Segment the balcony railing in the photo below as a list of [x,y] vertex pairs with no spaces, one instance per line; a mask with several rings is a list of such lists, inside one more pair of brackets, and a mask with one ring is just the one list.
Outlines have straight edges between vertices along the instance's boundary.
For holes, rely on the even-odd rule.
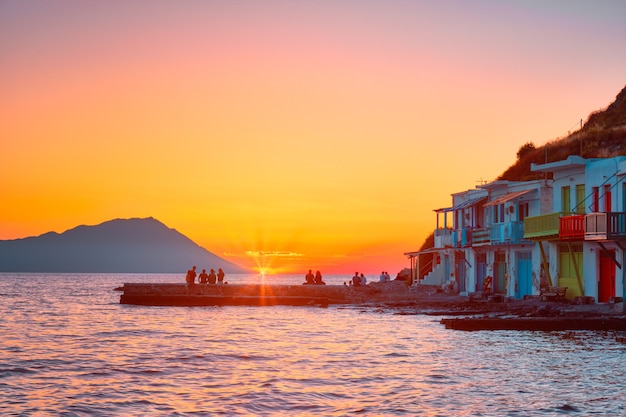
[[472,236],[471,229],[467,228],[463,229],[459,229],[453,230],[452,235],[452,246],[459,248],[470,247],[472,244]]
[[557,239],[559,235],[559,219],[561,216],[560,212],[551,213],[537,216],[531,216],[524,219],[524,239],[539,239],[543,238],[548,239]]
[[448,247],[452,246],[452,238],[451,240],[452,233],[452,229],[445,229],[441,228],[435,230],[434,235],[434,248],[441,248]]
[[583,240],[585,236],[585,215],[570,215],[568,216],[564,216],[559,219],[560,224],[559,229],[559,238],[562,240]]
[[585,240],[619,240],[626,239],[626,213],[622,212],[610,212],[608,213],[590,213],[585,216]]
[[490,236],[491,244],[495,245],[502,244],[517,244],[524,243],[524,223],[520,221],[513,221],[505,223],[492,225],[490,229]]
[[491,241],[491,234],[489,228],[480,228],[476,229],[473,229],[471,235],[472,233],[472,246],[478,246],[489,245]]

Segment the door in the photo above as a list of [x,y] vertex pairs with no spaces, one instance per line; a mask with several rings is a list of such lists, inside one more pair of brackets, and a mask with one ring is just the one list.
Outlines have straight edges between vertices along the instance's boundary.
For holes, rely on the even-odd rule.
[[584,295],[581,287],[582,279],[579,275],[583,269],[583,257],[582,244],[572,244],[570,253],[570,245],[559,245],[559,271],[558,286],[567,287],[566,296],[567,299],[573,299],[574,297]]
[[493,292],[501,294],[506,294],[506,272],[507,268],[506,261],[506,253],[502,252],[495,253],[494,269],[493,286],[494,284]]
[[600,253],[599,264],[598,300],[598,302],[608,302],[611,297],[615,297],[616,266],[612,259],[615,257],[615,251],[611,249],[610,253],[606,253],[603,249]]
[[486,276],[487,267],[486,258],[486,254],[480,253],[475,255],[476,273],[476,284],[475,291],[482,291],[484,279]]
[[524,251],[516,253],[516,272],[517,270],[516,283],[517,285],[516,298],[523,299],[525,295],[532,295],[532,251]]
[[571,202],[570,198],[571,194],[571,191],[569,186],[565,186],[561,188],[561,198],[562,210],[561,210],[565,215],[569,215],[571,211]]
[[456,251],[455,255],[455,275],[457,279],[458,286],[459,292],[466,292],[466,270],[465,251]]

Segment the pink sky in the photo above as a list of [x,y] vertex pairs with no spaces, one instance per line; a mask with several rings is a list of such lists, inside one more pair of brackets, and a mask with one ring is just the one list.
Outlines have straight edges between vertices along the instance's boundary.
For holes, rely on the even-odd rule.
[[402,252],[416,250],[436,225],[433,209],[450,204],[450,194],[474,187],[480,180],[493,180],[514,162],[518,148],[530,140],[538,146],[567,134],[593,111],[606,107],[626,83],[625,26],[626,3],[622,1],[289,1],[117,1],[109,2],[12,0],[0,2],[0,114],[2,138],[0,157],[0,240],[23,237],[121,218],[153,216],[216,254],[244,266],[259,265],[271,271],[297,272],[311,268],[330,272],[398,270],[409,265]]

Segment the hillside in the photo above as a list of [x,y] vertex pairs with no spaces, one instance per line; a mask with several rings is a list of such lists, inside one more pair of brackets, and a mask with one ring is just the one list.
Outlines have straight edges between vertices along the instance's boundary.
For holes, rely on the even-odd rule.
[[242,273],[246,270],[206,250],[175,230],[169,228],[154,218],[142,219],[119,219],[108,221],[96,226],[79,226],[60,234],[52,232],[36,237],[0,241],[0,272],[81,272],[104,273],[183,273],[193,265],[203,268],[223,268],[226,273]]
[[[500,180],[521,181],[540,179],[542,174],[530,172],[531,163],[542,164],[566,159],[569,155],[580,155],[585,158],[602,158],[618,156],[626,156],[626,85],[606,109],[591,113],[581,129],[564,138],[550,142],[538,148],[531,142],[522,145],[518,151],[516,162],[496,179]],[[425,250],[434,246],[434,236],[432,232],[424,241],[420,250]]]
[[496,179],[519,181],[538,179],[540,174],[531,172],[530,169],[531,163],[547,163],[565,159],[571,155],[580,155],[584,158],[602,158],[626,155],[626,86],[616,97],[615,101],[603,110],[591,113],[581,129],[564,138],[550,142],[543,146],[537,147],[532,143],[527,143],[521,146],[517,155],[517,161]]

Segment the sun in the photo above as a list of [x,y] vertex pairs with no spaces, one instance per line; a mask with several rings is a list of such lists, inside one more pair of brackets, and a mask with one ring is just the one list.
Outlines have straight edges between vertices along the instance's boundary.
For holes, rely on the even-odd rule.
[[263,267],[259,267],[253,268],[263,277],[264,277],[276,274],[277,272],[278,271],[274,268],[269,267],[265,266],[261,266]]

